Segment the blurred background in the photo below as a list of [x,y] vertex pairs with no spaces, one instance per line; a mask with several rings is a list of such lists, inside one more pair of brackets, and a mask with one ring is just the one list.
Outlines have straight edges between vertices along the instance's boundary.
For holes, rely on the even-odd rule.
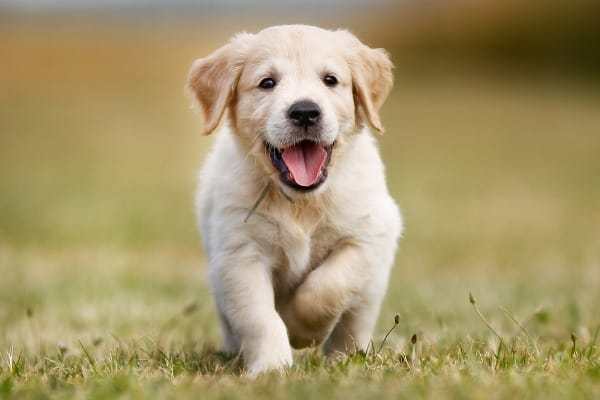
[[[486,330],[471,312],[467,294],[472,291],[499,329],[515,329],[497,308],[506,306],[538,336],[566,338],[573,331],[585,340],[600,322],[600,115],[600,2],[579,0],[504,1],[360,1],[322,0],[284,1],[0,0],[0,348],[49,349],[78,342],[151,337],[161,339],[183,337],[186,343],[218,343],[216,318],[205,280],[205,266],[192,208],[197,171],[213,139],[201,136],[201,118],[192,112],[182,90],[192,61],[216,49],[237,31],[255,31],[273,24],[307,23],[329,28],[347,27],[369,46],[387,48],[395,64],[395,87],[381,113],[387,133],[379,138],[391,192],[403,210],[406,226],[377,336],[389,327],[396,312],[403,318],[395,340],[419,331],[431,342]],[[187,320],[173,319],[184,308]]]

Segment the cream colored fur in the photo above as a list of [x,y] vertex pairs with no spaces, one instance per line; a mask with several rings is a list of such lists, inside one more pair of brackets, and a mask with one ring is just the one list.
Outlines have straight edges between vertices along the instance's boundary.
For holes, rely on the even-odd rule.
[[[258,33],[237,35],[228,44],[193,64],[187,86],[195,97],[205,121],[205,135],[215,130],[222,116],[227,113],[227,121],[218,133],[214,147],[204,166],[197,196],[197,211],[208,261],[210,281],[221,322],[225,351],[242,353],[248,373],[253,376],[261,372],[289,366],[292,362],[292,346],[299,348],[323,343],[324,352],[329,355],[366,348],[370,340],[386,288],[401,229],[400,212],[387,190],[383,167],[373,137],[365,123],[382,130],[378,112],[392,84],[391,64],[385,51],[366,47],[347,31],[330,31],[308,26],[293,25],[268,28]],[[289,123],[286,112],[292,103],[306,98],[319,105],[322,115],[319,138],[323,143],[335,142],[326,182],[311,193],[301,193],[282,183],[265,150],[265,141],[282,148],[293,144],[298,133]],[[252,205],[270,180],[274,184],[254,213],[244,222]],[[264,77],[274,77],[278,85],[272,90],[259,89],[258,84]],[[323,74],[335,74],[339,82],[334,88],[323,84]]]

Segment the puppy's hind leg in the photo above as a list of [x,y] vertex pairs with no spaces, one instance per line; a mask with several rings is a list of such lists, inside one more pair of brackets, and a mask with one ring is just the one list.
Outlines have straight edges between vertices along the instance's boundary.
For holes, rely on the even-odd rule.
[[360,292],[356,296],[353,300],[351,306],[344,312],[324,344],[323,348],[324,352],[327,356],[332,356],[338,353],[352,353],[357,350],[365,351],[371,342],[373,333],[379,314],[382,303],[386,292],[389,273],[389,267],[387,271],[383,270],[377,275],[373,277],[366,287]]
[[372,338],[372,334],[378,317],[379,307],[379,302],[375,300],[375,304],[371,303],[367,303],[361,304],[348,310],[344,313],[323,345],[323,350],[326,356],[331,357],[339,353],[351,354],[358,350],[366,350]]

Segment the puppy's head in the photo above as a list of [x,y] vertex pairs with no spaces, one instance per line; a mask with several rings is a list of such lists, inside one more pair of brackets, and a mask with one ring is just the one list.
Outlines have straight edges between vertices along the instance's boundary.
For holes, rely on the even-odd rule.
[[227,44],[207,57],[195,61],[189,74],[188,87],[196,99],[204,119],[204,133],[209,134],[215,129],[227,108],[233,131],[248,153],[254,156],[265,174],[276,177],[286,192],[310,192],[324,185],[331,170],[335,167],[337,155],[342,154],[350,136],[360,131],[365,118],[375,130],[382,131],[379,110],[392,85],[392,65],[385,51],[367,47],[346,31],[331,31],[309,26],[293,25],[272,27],[255,34],[238,34]]

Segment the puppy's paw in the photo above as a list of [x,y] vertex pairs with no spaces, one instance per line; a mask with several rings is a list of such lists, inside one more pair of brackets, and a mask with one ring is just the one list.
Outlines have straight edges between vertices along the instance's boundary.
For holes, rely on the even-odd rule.
[[248,336],[244,342],[242,348],[247,373],[249,377],[254,377],[264,372],[279,370],[292,365],[292,350],[290,346],[286,328],[282,320],[275,314],[276,318],[274,318],[260,330],[260,334],[256,334],[252,336]]
[[282,371],[283,369],[292,365],[292,352],[289,344],[286,349],[280,349],[278,350],[273,348],[267,349],[261,353],[256,355],[256,358],[247,363],[247,376],[251,378],[256,378],[259,374],[271,371]]

